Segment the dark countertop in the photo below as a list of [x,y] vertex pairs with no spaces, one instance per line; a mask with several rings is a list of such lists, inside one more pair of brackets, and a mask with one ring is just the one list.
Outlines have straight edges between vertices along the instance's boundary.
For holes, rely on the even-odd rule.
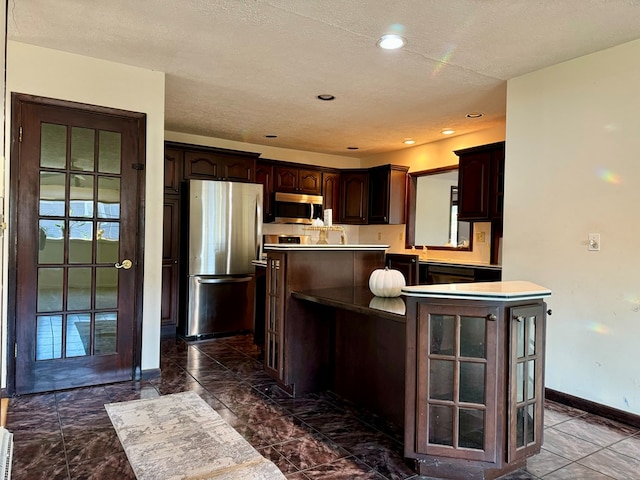
[[298,299],[312,302],[333,307],[341,308],[359,313],[381,317],[387,319],[405,323],[406,319],[406,303],[403,296],[390,298],[377,297],[372,294],[368,287],[348,287],[330,288],[291,292],[292,297]]

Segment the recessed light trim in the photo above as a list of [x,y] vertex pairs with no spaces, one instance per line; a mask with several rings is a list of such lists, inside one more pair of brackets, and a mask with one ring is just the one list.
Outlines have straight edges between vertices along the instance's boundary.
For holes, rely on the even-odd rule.
[[317,99],[323,101],[331,101],[335,99],[335,96],[330,94],[321,94],[316,96]]
[[442,130],[441,133],[445,135],[450,135],[456,132],[452,129],[450,128],[446,128]]
[[466,113],[466,117],[472,119],[481,118],[484,114],[480,112],[472,112],[467,114]]
[[405,46],[407,42],[405,38],[397,34],[384,34],[377,42],[377,46],[383,49],[388,50],[392,50],[399,49]]
[[352,146],[348,146],[347,149],[352,150],[357,150],[360,148],[358,147]]
[[404,144],[409,145],[413,145],[417,142],[413,139],[409,138],[403,141]]
[[277,138],[277,135],[272,134],[269,134],[265,135],[265,138],[274,139],[272,138]]

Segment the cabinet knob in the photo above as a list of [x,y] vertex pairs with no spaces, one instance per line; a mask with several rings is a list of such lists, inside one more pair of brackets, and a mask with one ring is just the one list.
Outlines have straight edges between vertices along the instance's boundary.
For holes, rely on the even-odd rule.
[[491,321],[495,321],[497,320],[497,316],[494,314],[490,314],[486,316],[487,320]]
[[552,310],[550,309],[549,308],[546,312],[548,316],[551,316],[552,314]]

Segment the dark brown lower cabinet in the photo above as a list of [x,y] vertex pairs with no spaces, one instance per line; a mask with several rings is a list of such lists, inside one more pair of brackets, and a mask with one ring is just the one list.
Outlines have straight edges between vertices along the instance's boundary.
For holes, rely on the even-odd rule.
[[493,479],[523,466],[528,458],[541,450],[543,431],[543,386],[545,314],[546,304],[540,299],[521,301],[484,301],[409,297],[407,309],[407,361],[405,407],[405,456],[416,460],[416,469],[421,475],[451,479]]

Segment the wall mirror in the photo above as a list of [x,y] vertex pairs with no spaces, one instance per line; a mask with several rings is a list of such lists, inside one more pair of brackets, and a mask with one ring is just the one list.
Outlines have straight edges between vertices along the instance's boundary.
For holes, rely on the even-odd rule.
[[451,166],[416,172],[410,174],[406,244],[408,248],[412,246],[425,246],[429,249],[433,249],[465,251],[471,250],[471,222],[458,221],[457,217],[458,195],[458,166]]

